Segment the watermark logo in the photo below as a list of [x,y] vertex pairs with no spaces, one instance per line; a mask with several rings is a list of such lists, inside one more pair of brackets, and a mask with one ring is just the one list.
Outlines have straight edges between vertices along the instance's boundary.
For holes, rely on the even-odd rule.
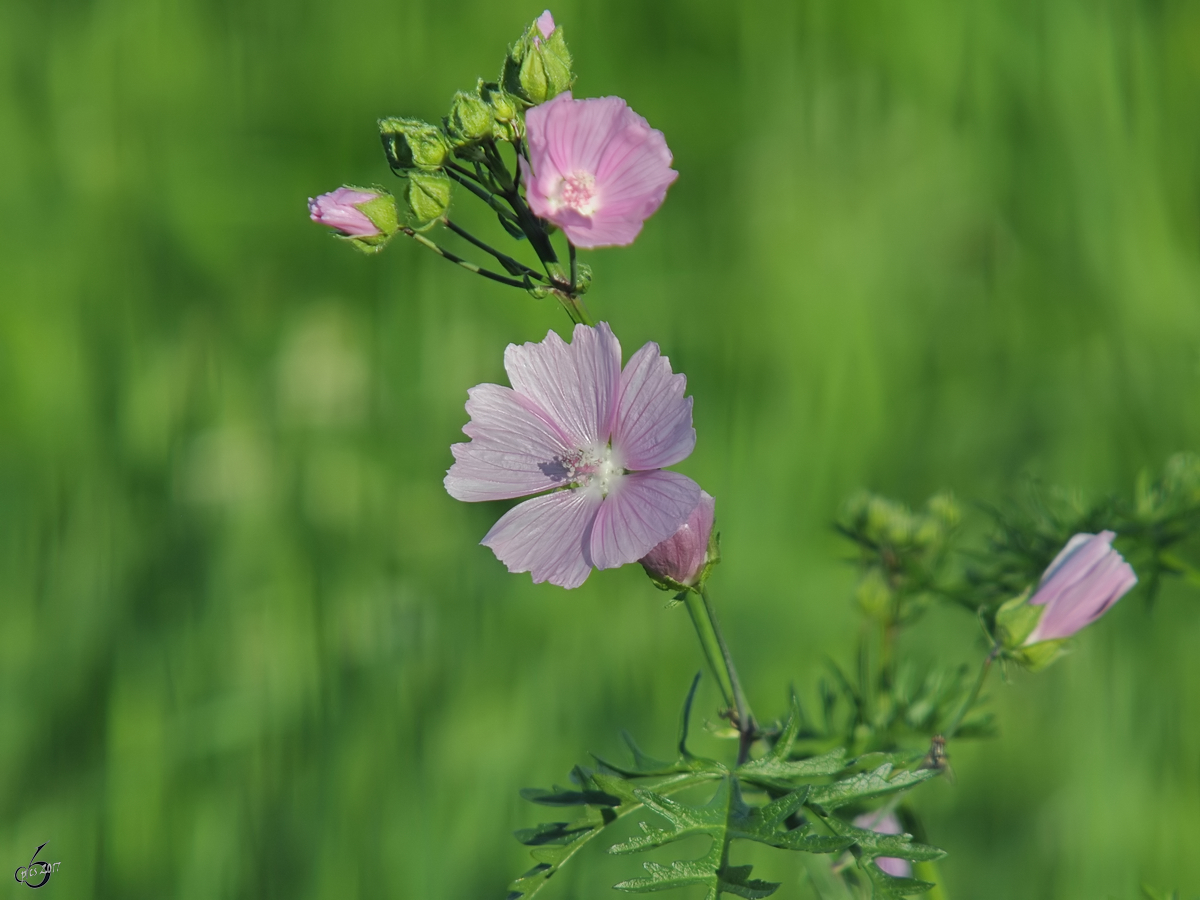
[[34,853],[29,864],[16,869],[14,875],[15,880],[19,883],[23,883],[28,887],[36,889],[46,885],[54,872],[58,872],[61,862],[47,862],[36,859],[48,842],[43,842]]

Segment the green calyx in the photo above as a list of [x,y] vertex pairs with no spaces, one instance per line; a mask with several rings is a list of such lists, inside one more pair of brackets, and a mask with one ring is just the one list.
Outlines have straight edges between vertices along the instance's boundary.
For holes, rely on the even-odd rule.
[[455,94],[449,114],[446,118],[446,133],[451,147],[456,150],[471,147],[492,138],[496,124],[495,118],[491,104],[482,98],[478,89],[473,92],[460,91]]
[[451,196],[451,180],[441,172],[428,172],[413,170],[408,174],[405,195],[409,222],[415,227],[422,229],[428,227],[443,216],[449,207]]
[[443,166],[449,151],[445,136],[440,128],[420,120],[395,117],[390,117],[379,120],[380,136],[389,166],[395,170],[420,169],[434,172]]
[[1030,590],[1026,591],[1003,604],[996,613],[995,624],[995,637],[998,644],[1006,651],[1014,651],[1021,647],[1035,628],[1044,610],[1043,607],[1029,604]]
[[501,84],[505,90],[529,106],[541,104],[570,88],[574,79],[571,56],[566,44],[563,27],[557,26],[549,38],[544,38],[537,24],[533,22],[510,50],[502,69]]
[[1057,639],[1038,642],[1028,646],[1005,652],[1005,657],[1014,661],[1031,672],[1040,672],[1067,652],[1068,639]]
[[482,101],[487,104],[491,111],[493,119],[492,137],[496,140],[512,143],[523,136],[524,128],[518,99],[507,92],[497,83],[484,81],[480,78],[476,91]]
[[349,235],[337,235],[340,239],[350,242],[357,250],[369,254],[377,253],[388,243],[399,227],[396,199],[384,188],[377,186],[365,187],[353,185],[344,185],[352,190],[376,195],[374,199],[353,205],[362,212],[381,233],[367,236]]

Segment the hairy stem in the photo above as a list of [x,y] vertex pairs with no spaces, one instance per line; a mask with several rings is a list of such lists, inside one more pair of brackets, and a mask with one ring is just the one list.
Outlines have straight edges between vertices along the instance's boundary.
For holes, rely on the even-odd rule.
[[683,597],[707,660],[714,673],[727,706],[734,712],[740,737],[738,760],[739,765],[748,759],[750,747],[756,737],[757,727],[740,684],[731,654],[720,630],[715,611],[706,590],[702,587],[700,592],[685,591]]

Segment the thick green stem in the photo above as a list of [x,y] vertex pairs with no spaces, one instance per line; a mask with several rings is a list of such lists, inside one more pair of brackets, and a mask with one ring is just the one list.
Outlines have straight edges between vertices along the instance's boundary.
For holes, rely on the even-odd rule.
[[739,765],[748,758],[750,746],[756,737],[757,728],[739,681],[732,656],[719,628],[715,611],[705,589],[701,588],[700,593],[685,591],[682,596],[700,640],[701,646],[720,687],[726,704],[735,714],[737,727],[741,738],[738,761]]

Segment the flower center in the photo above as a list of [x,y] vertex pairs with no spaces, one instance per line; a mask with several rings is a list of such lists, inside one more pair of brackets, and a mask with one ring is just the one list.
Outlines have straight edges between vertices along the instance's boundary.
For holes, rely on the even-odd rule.
[[610,491],[615,481],[626,472],[610,446],[598,447],[593,446],[572,453],[563,457],[562,464],[565,469],[565,481],[573,487],[595,491],[603,498]]
[[590,173],[578,170],[563,178],[559,186],[557,198],[560,206],[570,208],[585,216],[590,216],[594,212],[596,191],[595,186],[595,177]]

